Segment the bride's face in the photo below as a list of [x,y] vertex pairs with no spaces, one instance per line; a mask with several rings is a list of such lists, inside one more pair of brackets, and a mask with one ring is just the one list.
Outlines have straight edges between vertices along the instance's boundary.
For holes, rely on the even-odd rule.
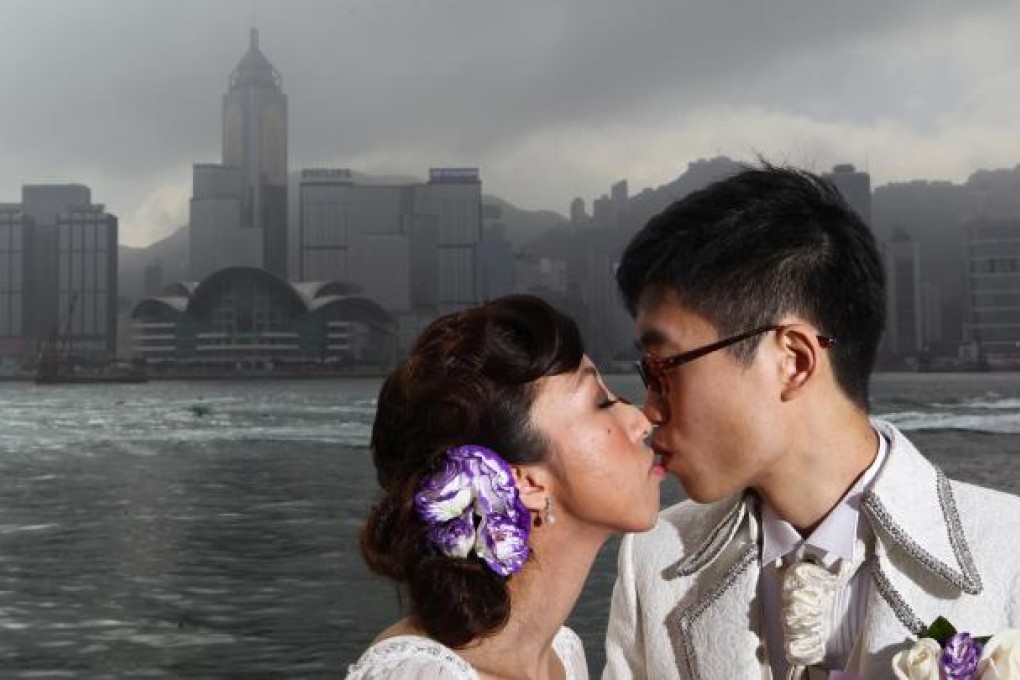
[[659,508],[659,486],[665,474],[646,442],[652,426],[639,409],[617,398],[606,386],[589,358],[585,357],[578,371],[544,378],[538,382],[538,390],[531,413],[534,424],[546,435],[552,446],[552,460],[550,466],[557,484],[552,492],[556,521],[575,521],[611,531],[645,531],[655,524]]

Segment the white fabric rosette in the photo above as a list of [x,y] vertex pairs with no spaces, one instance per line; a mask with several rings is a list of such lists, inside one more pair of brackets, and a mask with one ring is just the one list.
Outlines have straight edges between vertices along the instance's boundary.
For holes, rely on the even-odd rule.
[[791,677],[797,677],[797,668],[820,664],[825,659],[829,613],[840,582],[839,577],[818,564],[802,560],[788,567],[783,577],[782,590],[783,631],[786,657],[791,666]]

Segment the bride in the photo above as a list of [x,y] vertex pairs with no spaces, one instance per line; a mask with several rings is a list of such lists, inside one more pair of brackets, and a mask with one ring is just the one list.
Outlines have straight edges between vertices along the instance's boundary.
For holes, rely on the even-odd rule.
[[537,297],[516,294],[440,318],[425,329],[409,357],[390,374],[381,388],[370,447],[382,492],[369,513],[361,535],[361,551],[369,568],[399,584],[408,615],[382,632],[348,672],[348,679],[423,678],[587,678],[587,668],[580,638],[563,624],[574,605],[599,549],[612,533],[648,530],[655,523],[659,507],[659,484],[665,474],[644,442],[652,427],[641,411],[612,394],[587,356],[575,323]]

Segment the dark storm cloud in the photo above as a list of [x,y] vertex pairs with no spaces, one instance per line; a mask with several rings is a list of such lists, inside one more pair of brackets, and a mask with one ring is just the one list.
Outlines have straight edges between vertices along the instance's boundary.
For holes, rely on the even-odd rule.
[[[21,181],[79,181],[91,184],[125,219],[125,228],[153,231],[140,207],[146,200],[180,202],[191,162],[219,160],[221,99],[229,73],[246,49],[249,25],[258,24],[263,51],[282,74],[289,99],[292,166],[343,162],[347,159],[385,158],[453,160],[498,165],[496,155],[550,132],[593,130],[714,107],[742,107],[864,124],[887,116],[924,127],[924,107],[951,107],[966,72],[917,80],[916,68],[896,66],[897,49],[965,20],[973,22],[1009,9],[1007,2],[934,7],[923,1],[819,3],[803,0],[688,2],[660,0],[615,1],[373,0],[0,0],[0,81],[6,103],[0,107],[0,198],[15,198]],[[539,197],[523,185],[489,188],[524,197]]]

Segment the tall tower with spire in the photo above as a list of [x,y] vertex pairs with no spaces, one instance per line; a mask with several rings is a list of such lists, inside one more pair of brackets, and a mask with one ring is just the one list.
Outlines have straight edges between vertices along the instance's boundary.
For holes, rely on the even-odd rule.
[[287,278],[287,99],[282,89],[282,77],[260,51],[257,28],[251,28],[249,49],[229,77],[229,88],[223,99],[223,164],[241,169],[244,194],[241,213],[242,227],[262,230],[264,268],[282,278]]
[[228,90],[223,99],[223,117],[222,164],[196,163],[190,211],[190,277],[199,280],[220,269],[230,266],[250,266],[263,268],[283,279],[288,279],[287,262],[287,99],[282,90],[282,77],[259,50],[257,29],[252,28],[248,50],[230,76]]

